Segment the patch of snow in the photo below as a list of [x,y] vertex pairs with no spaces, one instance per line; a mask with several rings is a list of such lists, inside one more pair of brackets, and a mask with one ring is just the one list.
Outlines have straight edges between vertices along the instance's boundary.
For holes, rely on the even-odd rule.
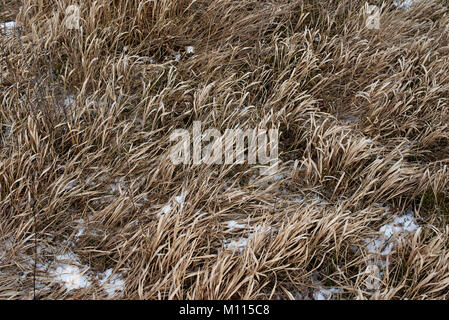
[[84,225],[85,224],[84,219],[79,219],[73,222],[77,223],[76,224],[75,228],[77,231],[76,236],[75,234],[76,239],[85,234],[85,230]]
[[[247,237],[243,237],[236,239],[228,239],[224,242],[223,247],[224,249],[228,249],[229,250],[234,251],[238,250],[239,252],[243,252],[244,248],[248,246],[249,241],[257,234],[255,233],[268,233],[276,230],[270,226],[266,226],[256,225],[257,226],[249,227],[249,228],[253,230],[253,231],[249,233]],[[243,227],[247,228],[247,225]]]
[[365,274],[367,274],[367,278],[365,280],[365,285],[368,290],[375,290],[379,288],[380,288],[382,277],[383,279],[383,272],[381,272],[379,266],[375,264],[368,264],[366,271],[365,269]]
[[103,288],[107,294],[109,299],[115,296],[116,296],[117,292],[122,292],[124,289],[125,285],[125,281],[122,275],[120,274],[112,274],[113,270],[114,269],[109,269],[104,272],[103,278],[100,282]]
[[97,183],[96,183],[94,178],[93,175],[89,175],[86,179],[86,184],[92,187],[98,186],[97,185]]
[[[0,244],[0,263],[2,263],[4,262],[4,258],[6,257],[8,252],[11,250],[13,243],[11,239],[3,239],[1,243]],[[5,248],[2,248],[3,247]]]
[[276,229],[271,227],[272,226],[265,226],[265,227],[261,225],[256,225],[253,229],[254,231],[263,233],[267,233],[273,231],[277,230]]
[[408,212],[407,214],[401,217],[395,217],[394,221],[387,225],[381,227],[379,231],[381,233],[383,233],[384,238],[390,238],[394,236],[401,235],[405,233],[410,233],[417,230],[420,227],[416,224],[416,220],[414,217],[412,212]]
[[352,115],[346,115],[342,117],[339,120],[342,124],[346,125],[355,124],[359,122],[360,121],[359,117]]
[[419,227],[416,223],[416,219],[414,217],[412,212],[409,212],[403,216],[399,217],[395,217],[393,221],[386,225],[382,226],[379,230],[379,238],[375,239],[368,239],[364,241],[367,243],[367,248],[369,253],[381,255],[389,255],[395,245],[395,241],[407,234],[413,233],[415,231],[419,229]]
[[78,181],[77,179],[74,179],[70,181],[65,185],[64,190],[68,191],[74,188],[76,185]]
[[194,52],[194,47],[192,46],[188,46],[186,49],[187,54],[193,54]]
[[248,181],[248,185],[249,184],[255,183],[254,182],[257,177],[255,174],[253,174]]
[[314,201],[317,206],[324,206],[328,204],[328,202],[319,195],[318,194],[314,194],[312,198],[313,198]]
[[187,196],[187,192],[182,192],[181,195],[177,196],[174,198],[175,202],[177,202],[179,205],[181,210],[183,209],[184,205],[185,197]]
[[74,95],[68,95],[64,97],[64,101],[63,102],[65,107],[68,107],[74,103],[75,99],[74,100]]
[[126,187],[125,178],[123,177],[119,177],[121,178],[114,178],[114,182],[112,183],[108,186],[108,190],[113,194],[118,193],[119,190],[124,190]]
[[72,253],[68,253],[63,255],[59,255],[55,257],[56,266],[49,270],[49,272],[52,277],[54,281],[63,283],[67,290],[71,290],[83,288],[90,286],[91,284],[86,274],[88,267],[81,269],[77,266],[80,265],[77,257]]
[[[255,107],[253,106],[248,106],[244,104],[243,105],[236,107],[235,110],[240,111],[247,111]],[[246,159],[246,154],[245,156],[245,161]]]
[[170,205],[172,204],[168,204],[162,208],[161,211],[163,214],[166,214],[170,212],[172,206]]
[[[185,198],[187,196],[188,192],[182,192],[179,196],[175,196],[174,200],[179,206],[180,210],[183,210],[184,206]],[[161,208],[161,213],[157,215],[159,216],[162,214],[167,214],[171,211],[172,207],[172,203],[168,203],[168,204]]]
[[315,272],[312,276],[311,279],[313,284],[316,288],[313,292],[312,296],[314,300],[332,300],[335,294],[344,293],[344,289],[332,288],[325,288],[321,282],[318,278],[319,273]]
[[249,238],[240,238],[237,240],[231,239],[226,241],[223,246],[226,250],[227,249],[234,251],[237,250],[241,253],[248,244]]
[[14,21],[10,21],[6,22],[0,23],[0,32],[2,32],[6,34],[7,35],[11,35],[16,27],[16,22]]
[[390,254],[394,244],[392,242],[388,243],[387,241],[387,244],[384,240],[372,239],[368,239],[370,240],[366,240],[368,252],[373,254],[388,255]]
[[314,272],[311,277],[311,281],[314,288],[312,292],[306,287],[301,287],[304,289],[303,292],[297,291],[293,293],[294,300],[334,300],[336,299],[335,295],[344,293],[344,290],[339,288],[326,288],[318,279],[319,272]]
[[412,7],[410,6],[417,0],[398,0],[400,1],[395,1],[394,4],[397,7],[402,8],[406,10],[408,10]]
[[399,216],[394,217],[393,221],[383,226],[379,230],[379,234],[377,238],[367,239],[365,241],[369,255],[368,257],[367,268],[364,273],[368,275],[365,281],[365,286],[370,290],[375,290],[379,289],[384,275],[383,271],[387,266],[386,258],[390,255],[400,239],[412,234],[420,229],[412,211],[408,211],[405,215],[398,217]]
[[246,225],[242,224],[240,224],[234,220],[230,220],[232,221],[228,221],[227,224],[228,228],[227,231],[232,231],[236,229],[242,229],[246,228]]
[[343,289],[331,288],[327,289],[321,286],[316,290],[314,291],[313,296],[314,300],[331,300],[335,294],[341,293],[345,293]]

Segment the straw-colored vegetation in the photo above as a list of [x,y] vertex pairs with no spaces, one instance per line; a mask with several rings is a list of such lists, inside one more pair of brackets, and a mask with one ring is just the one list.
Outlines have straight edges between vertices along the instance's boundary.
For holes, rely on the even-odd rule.
[[[446,0],[417,1],[408,11],[386,0],[382,9],[380,30],[366,29],[365,1],[351,0],[170,0],[152,1],[128,0],[80,1],[81,30],[67,30],[65,8],[78,2],[66,0],[1,0],[0,23],[17,19],[16,29],[0,35],[0,299],[78,299],[272,299],[315,298],[350,299],[449,299],[449,103],[449,11]],[[169,158],[171,131],[188,128],[199,119],[205,128],[279,127],[279,174],[274,177],[259,175],[258,165],[173,165]],[[392,246],[388,256],[368,251],[367,241],[378,238],[381,228],[407,213],[419,227],[384,241]],[[89,283],[70,289],[54,269],[63,257],[70,258],[74,268]],[[107,270],[125,282],[120,291],[108,295],[100,276]],[[375,275],[378,286],[370,286]]]

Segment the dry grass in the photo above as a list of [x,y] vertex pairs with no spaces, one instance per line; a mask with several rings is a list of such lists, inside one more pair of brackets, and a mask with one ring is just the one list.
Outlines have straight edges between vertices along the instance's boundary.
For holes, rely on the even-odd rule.
[[[408,11],[393,6],[393,1],[385,1],[380,30],[365,29],[364,1],[292,0],[175,0],[153,1],[128,0],[80,1],[82,31],[65,29],[64,9],[77,1],[59,0],[1,1],[0,22],[16,18],[22,27],[12,34],[0,36],[0,146],[0,299],[100,299],[108,297],[96,275],[111,269],[126,279],[124,289],[115,299],[290,299],[312,295],[317,286],[340,289],[332,298],[357,299],[449,299],[449,105],[449,20],[447,2],[435,0],[418,3]],[[168,160],[171,130],[190,127],[195,120],[201,120],[204,127],[226,128],[264,126],[280,126],[280,175],[273,179],[259,175],[256,167],[248,165],[206,166],[175,166]],[[371,257],[364,240],[374,237],[381,226],[412,209],[421,229],[398,241],[388,259],[379,289],[371,291],[365,284]],[[61,282],[51,280],[51,269],[57,256],[71,251],[85,268],[92,285],[68,291]],[[224,249],[225,242],[243,237],[249,239],[242,251]],[[172,206],[168,214],[159,214],[169,202]],[[229,221],[237,221],[241,226],[228,228]],[[194,53],[187,53],[186,46],[194,46]]]

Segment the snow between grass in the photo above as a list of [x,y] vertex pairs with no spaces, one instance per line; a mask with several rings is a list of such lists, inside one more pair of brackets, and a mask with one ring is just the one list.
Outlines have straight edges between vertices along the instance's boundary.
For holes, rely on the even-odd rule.
[[69,253],[63,255],[59,255],[55,257],[56,266],[49,270],[50,275],[53,277],[53,281],[58,282],[63,284],[67,290],[71,290],[84,288],[90,286],[91,284],[86,274],[88,267],[83,266],[83,268],[78,267],[79,263],[78,259],[73,253],[69,252]]
[[365,281],[365,286],[370,290],[375,290],[380,289],[381,283],[384,276],[384,271],[387,266],[387,259],[400,240],[414,233],[420,229],[412,211],[408,211],[405,215],[394,217],[393,221],[383,226],[379,230],[379,235],[375,238],[365,240],[367,250],[369,254],[366,271],[367,277]]
[[0,23],[0,32],[4,33],[7,35],[11,35],[16,27],[16,22],[14,21],[7,21],[9,22]]

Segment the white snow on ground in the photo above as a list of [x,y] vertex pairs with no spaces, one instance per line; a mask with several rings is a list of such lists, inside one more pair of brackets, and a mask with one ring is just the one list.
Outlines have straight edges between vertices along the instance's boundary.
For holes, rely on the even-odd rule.
[[[405,215],[394,217],[392,221],[379,228],[379,234],[377,237],[365,240],[367,250],[369,254],[368,259],[367,268],[365,272],[366,276],[365,285],[368,290],[376,290],[380,288],[384,273],[383,271],[387,265],[386,259],[396,246],[398,241],[414,233],[420,228],[417,223],[413,211],[408,211]],[[318,282],[316,275],[312,275],[312,281],[316,289],[312,292],[312,297],[304,296],[298,292],[294,294],[295,299],[302,300],[309,300],[312,298],[315,300],[329,300],[337,298],[336,295],[344,293],[344,289],[334,288],[325,288],[319,280]]]
[[[174,200],[179,206],[180,210],[183,210],[184,206],[185,198],[187,196],[188,192],[182,192],[179,196],[175,196]],[[161,214],[167,214],[171,211],[172,207],[172,203],[171,202],[161,208],[161,211],[159,215],[158,213],[158,216],[161,216]]]
[[[114,273],[112,268],[107,270],[103,273],[93,273],[88,266],[84,266],[79,261],[79,259],[72,251],[65,254],[56,256],[48,271],[52,282],[61,283],[69,291],[88,287],[93,285],[96,279],[98,281],[105,292],[108,298],[116,297],[118,293],[123,291],[125,286],[125,281],[123,273]],[[48,269],[44,266],[39,264],[39,269],[43,270]]]
[[0,23],[0,33],[4,33],[7,35],[11,35],[16,26],[16,22],[14,21],[7,21],[9,22]]
[[187,54],[193,54],[194,52],[194,47],[192,46],[188,46],[186,49]]
[[244,248],[247,247],[249,239],[250,239],[252,235],[251,235],[247,238],[240,238],[236,240],[234,239],[230,239],[225,242],[223,246],[224,248],[229,250],[234,251],[238,250],[239,252],[243,252]]
[[67,107],[68,107],[75,101],[74,96],[75,95],[68,95],[64,97],[64,106]]
[[365,242],[369,255],[367,268],[365,272],[367,275],[365,282],[366,287],[371,290],[376,290],[380,288],[381,281],[384,275],[383,271],[387,265],[386,259],[400,240],[420,229],[412,211],[408,211],[405,215],[399,217],[397,216],[389,223],[383,226],[379,230],[379,234],[376,238],[366,239]]
[[359,117],[352,115],[345,115],[339,119],[340,122],[345,125],[356,124],[360,121]]
[[280,173],[281,174],[274,175],[272,178],[273,182],[275,182],[283,179],[284,178],[284,174]]
[[[247,111],[252,109],[253,108],[255,107],[253,106],[248,106],[244,104],[240,105],[242,106],[238,106],[234,109],[237,111]],[[247,155],[244,155],[245,161],[247,157],[245,156]]]
[[78,179],[74,179],[70,181],[65,185],[64,190],[69,191],[74,188],[77,184],[78,181],[76,180]]
[[[241,237],[237,239],[227,239],[223,244],[223,248],[228,250],[235,251],[243,252],[245,248],[246,247],[247,247],[250,240],[254,237],[256,233],[268,233],[275,230],[270,226],[265,226],[257,225],[255,226],[249,226],[248,228],[253,230],[253,232],[250,232],[247,237]],[[230,221],[231,225],[235,225],[244,226],[242,225],[237,223],[234,221]],[[228,225],[229,227],[229,222]]]
[[3,263],[3,260],[6,256],[8,252],[12,249],[13,245],[13,241],[10,239],[4,239],[0,244],[0,263]]
[[409,10],[411,6],[416,0],[402,0],[400,1],[395,1],[394,4],[397,7],[402,8],[406,10]]
[[120,190],[122,191],[126,189],[126,185],[124,176],[119,178],[114,178],[114,181],[108,186],[108,190],[113,194],[118,193],[119,189]]
[[77,257],[73,253],[69,252],[69,253],[63,255],[59,255],[55,257],[55,264],[49,271],[49,273],[53,279],[53,281],[61,283],[69,290],[84,288],[90,286],[91,284],[86,274],[88,267],[84,266],[80,268],[80,264]]
[[174,200],[179,204],[181,210],[183,209],[184,205],[185,197],[187,196],[187,192],[182,192],[181,195],[177,196],[176,196]]
[[240,224],[236,221],[234,220],[230,220],[232,221],[228,221],[227,224],[228,228],[227,231],[234,231],[236,229],[242,229],[246,228],[246,225],[242,224]]
[[330,300],[336,294],[340,293],[344,293],[344,290],[335,288],[325,289],[324,287],[320,286],[319,289],[318,289],[314,291],[313,296],[314,300]]
[[78,238],[83,235],[85,234],[85,223],[84,219],[80,219],[73,221],[76,223],[75,228],[77,231],[75,237]]
[[419,229],[419,227],[416,223],[416,219],[414,217],[413,212],[409,211],[408,213],[403,216],[399,217],[395,217],[393,221],[386,225],[382,226],[379,230],[379,237],[377,238],[364,240],[367,244],[367,248],[369,253],[381,255],[386,255],[390,254],[398,239]]
[[63,98],[63,107],[66,113],[69,114],[71,113],[73,103],[75,102],[75,98],[74,95],[65,95]]
[[109,269],[104,272],[103,278],[100,282],[103,288],[106,292],[108,294],[108,298],[112,298],[112,297],[116,296],[117,292],[120,292],[124,290],[125,282],[125,281],[122,274],[112,274],[113,270],[114,269]]
[[293,298],[296,300],[333,300],[338,299],[338,294],[343,294],[344,290],[340,288],[327,288],[318,280],[318,276],[319,272],[315,272],[311,277],[311,279],[314,289],[311,291],[305,287],[303,287],[303,293],[297,291],[292,293]]
[[[313,291],[312,296],[314,300],[332,300],[337,298],[336,295],[340,293],[344,293],[344,289],[334,288],[325,288],[322,283],[318,279],[318,272],[316,272],[312,275],[312,279],[313,285],[317,288]],[[307,300],[311,299],[307,296]]]
[[172,205],[170,204],[168,204],[162,208],[161,211],[163,214],[166,214],[170,212],[172,207]]

